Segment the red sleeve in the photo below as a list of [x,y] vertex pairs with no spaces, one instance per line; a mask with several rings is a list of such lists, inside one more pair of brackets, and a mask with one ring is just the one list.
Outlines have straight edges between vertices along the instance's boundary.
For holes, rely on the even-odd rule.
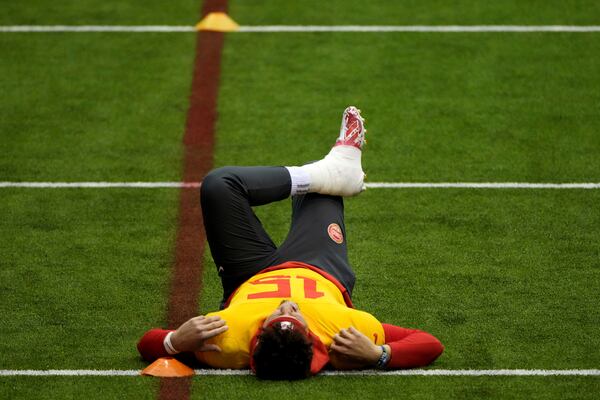
[[442,354],[444,347],[439,340],[432,335],[426,332],[414,329],[408,329],[388,324],[382,324],[385,333],[386,343],[391,347],[391,358],[386,368],[392,369],[422,367],[430,364]]
[[152,329],[146,332],[137,344],[137,348],[142,358],[148,361],[153,361],[161,357],[170,356],[165,349],[163,343],[165,337],[171,330],[156,329]]

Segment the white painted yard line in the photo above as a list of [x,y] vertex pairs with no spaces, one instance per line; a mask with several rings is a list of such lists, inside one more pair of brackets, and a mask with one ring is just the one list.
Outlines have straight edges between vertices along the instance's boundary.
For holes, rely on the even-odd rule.
[[419,369],[413,370],[395,370],[387,371],[373,370],[351,371],[326,371],[321,374],[326,375],[344,375],[342,376],[355,375],[363,376],[367,375],[417,376],[600,376],[600,370],[596,369],[584,370],[550,370],[528,369],[508,369],[486,370],[454,370],[432,369],[427,370]]
[[45,33],[58,32],[134,32],[194,32],[198,30],[193,26],[176,26],[156,25],[138,26],[108,25],[16,25],[14,26],[0,26],[0,32],[10,33],[11,32],[16,33],[21,32],[26,33],[47,32]]
[[0,376],[133,376],[140,375],[140,370],[0,370]]
[[0,188],[199,188],[201,184],[200,182],[0,182]]
[[[506,369],[484,370],[471,370],[415,369],[413,370],[399,370],[387,371],[373,370],[351,371],[324,371],[319,375],[328,376],[370,376],[374,375],[381,376],[600,376],[600,369],[541,370],[543,369]],[[0,370],[0,377],[3,376],[136,376],[140,375],[140,370],[88,370]],[[246,369],[241,370],[213,369],[195,369],[196,375],[228,376],[251,375],[250,371]]]
[[241,26],[238,32],[600,32],[600,26],[577,26],[555,25],[538,26],[534,25],[525,26],[509,25],[448,25],[444,26],[440,25],[388,26],[353,25],[349,26],[329,26],[307,25],[292,26],[280,25],[272,26]]
[[[600,32],[600,26],[596,25],[587,26],[567,25],[405,25],[393,26],[361,25],[269,25],[267,26],[241,26],[237,32],[244,33],[306,32],[432,32],[517,32],[521,33],[534,32]],[[131,32],[194,32],[198,29],[193,26],[161,25],[16,25],[12,26],[0,26],[0,32],[8,33],[13,32]]]
[[[600,189],[600,183],[535,183],[513,182],[444,182],[439,183],[429,182],[372,182],[366,183],[366,187],[372,189],[397,189],[420,188],[454,188],[477,189]],[[48,188],[52,189],[69,188],[199,188],[202,182],[0,182],[0,188]]]
[[383,182],[366,183],[366,188],[391,188],[395,189],[402,188],[460,188],[483,189],[600,189],[600,183],[539,183],[505,182],[449,182],[435,183],[397,182],[393,182],[389,183]]

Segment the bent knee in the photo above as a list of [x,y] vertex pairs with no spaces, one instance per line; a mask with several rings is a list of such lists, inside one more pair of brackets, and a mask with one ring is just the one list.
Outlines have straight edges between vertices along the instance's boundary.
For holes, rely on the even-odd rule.
[[213,170],[205,176],[200,187],[200,193],[202,201],[205,201],[211,198],[219,197],[229,188],[229,184],[234,176],[232,171],[232,167],[222,167]]

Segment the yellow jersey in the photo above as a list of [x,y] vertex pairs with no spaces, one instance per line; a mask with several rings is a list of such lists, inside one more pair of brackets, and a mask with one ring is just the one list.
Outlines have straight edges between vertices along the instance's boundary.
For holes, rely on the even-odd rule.
[[221,348],[221,352],[197,352],[196,355],[199,360],[213,367],[239,369],[248,367],[250,363],[250,348],[251,342],[266,318],[278,307],[283,300],[290,300],[296,302],[308,325],[309,330],[320,339],[327,348],[332,344],[333,336],[341,330],[352,326],[373,340],[376,345],[385,344],[385,335],[381,323],[369,313],[351,308],[349,300],[343,293],[344,289],[334,278],[312,266],[297,262],[289,262],[279,266],[267,269],[242,284],[231,297],[227,308],[206,315],[217,315],[227,322],[229,330],[205,342],[215,344]]

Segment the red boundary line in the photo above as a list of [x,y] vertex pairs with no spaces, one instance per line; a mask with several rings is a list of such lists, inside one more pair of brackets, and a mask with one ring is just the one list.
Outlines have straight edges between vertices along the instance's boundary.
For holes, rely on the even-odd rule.
[[[211,170],[213,159],[214,131],[217,117],[217,102],[221,54],[225,33],[201,31],[197,35],[196,51],[189,107],[184,138],[183,182],[198,182]],[[198,314],[198,298],[202,283],[203,256],[206,238],[203,227],[199,196],[199,190],[183,188],[180,192],[179,215],[178,229],[175,248],[175,261],[173,267],[167,313],[168,327],[174,329],[190,318]],[[188,399],[191,391],[192,378],[163,378],[160,382],[159,399]],[[227,0],[205,0],[202,10],[202,18],[211,12],[220,11],[227,12]]]

